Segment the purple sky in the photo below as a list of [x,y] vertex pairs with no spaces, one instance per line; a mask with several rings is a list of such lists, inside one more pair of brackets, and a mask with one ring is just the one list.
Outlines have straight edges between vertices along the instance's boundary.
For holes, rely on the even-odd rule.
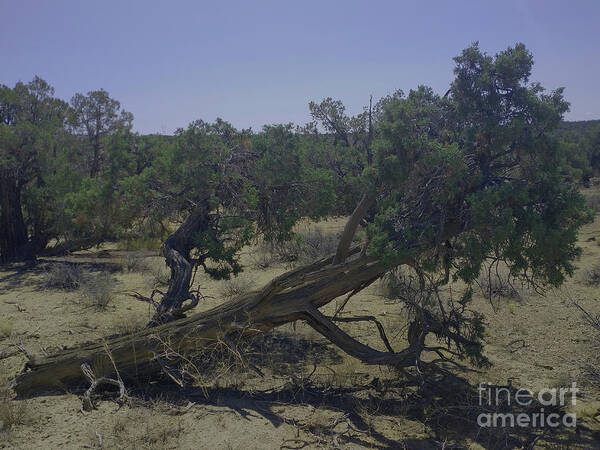
[[482,49],[491,54],[522,41],[534,53],[535,66],[532,78],[550,89],[565,85],[567,98],[572,104],[567,120],[600,119],[600,0],[562,1],[547,0],[461,1],[283,1],[172,1],[0,0],[0,83],[10,85],[39,75],[55,87],[57,96],[69,100],[74,93],[104,88],[135,116],[135,129],[143,133],[157,132],[170,133],[196,119],[213,120],[219,116],[239,127],[261,128],[262,124],[309,121],[307,102],[330,96],[343,101],[351,113],[359,112],[371,93],[377,98],[400,88],[406,91],[424,83],[443,94],[452,79],[453,57],[477,39]]

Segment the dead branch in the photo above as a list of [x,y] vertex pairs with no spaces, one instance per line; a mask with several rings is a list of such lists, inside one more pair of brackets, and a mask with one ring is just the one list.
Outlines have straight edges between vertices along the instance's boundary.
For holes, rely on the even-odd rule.
[[342,318],[333,316],[331,320],[339,322],[354,322],[369,321],[374,322],[378,329],[381,338],[388,351],[394,353],[394,351],[387,337],[383,326],[380,321],[379,321],[373,316],[358,316],[356,317]]
[[85,392],[82,397],[82,411],[90,411],[96,408],[95,407],[91,398],[92,395],[101,384],[110,384],[119,387],[119,396],[117,400],[118,402],[122,402],[126,400],[126,390],[123,381],[105,377],[96,378],[89,364],[83,363],[81,366],[81,371],[90,383],[90,387]]

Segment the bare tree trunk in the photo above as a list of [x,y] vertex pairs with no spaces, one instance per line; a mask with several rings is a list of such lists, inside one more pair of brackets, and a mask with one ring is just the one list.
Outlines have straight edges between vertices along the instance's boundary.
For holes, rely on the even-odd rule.
[[[190,260],[190,252],[194,244],[193,240],[197,233],[208,228],[208,205],[196,209],[184,222],[179,228],[166,239],[162,247],[162,253],[171,271],[171,276],[168,290],[158,306],[151,323],[153,325],[157,325],[181,316],[184,310],[188,310],[197,305],[198,299],[189,291],[191,281],[193,264]],[[191,303],[184,308],[183,303],[191,299]]]
[[11,175],[9,169],[3,169],[0,173],[0,263],[28,259],[32,256],[29,251],[27,229],[23,217],[21,201],[21,189],[15,177]]
[[376,198],[376,193],[365,193],[356,207],[346,224],[338,245],[336,253],[333,262],[334,264],[338,264],[344,262],[346,258],[357,228],[361,221],[375,202]]
[[[109,354],[123,379],[142,379],[160,369],[159,363],[166,341],[179,352],[195,351],[235,332],[259,333],[296,320],[305,320],[318,331],[345,351],[369,364],[381,364],[386,362],[386,356],[393,364],[414,364],[413,353],[419,349],[415,346],[400,354],[380,352],[355,341],[317,310],[343,294],[357,290],[383,275],[388,269],[374,259],[362,256],[343,264],[332,265],[333,256],[312,264],[286,273],[274,279],[260,290],[248,293],[205,312],[131,334],[107,339],[103,342],[88,344],[30,361],[25,372],[14,381],[13,387],[20,396],[27,396],[39,391],[59,389],[63,386],[81,386],[87,381],[81,369],[82,364],[111,366]],[[349,253],[358,254],[358,246]]]

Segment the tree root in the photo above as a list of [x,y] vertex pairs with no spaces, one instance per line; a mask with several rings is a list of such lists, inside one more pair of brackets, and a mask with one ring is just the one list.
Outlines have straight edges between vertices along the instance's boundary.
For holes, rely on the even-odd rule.
[[100,385],[105,384],[113,385],[119,387],[119,396],[116,401],[120,404],[123,404],[128,398],[123,381],[106,377],[101,377],[97,378],[94,374],[89,364],[83,363],[81,366],[81,370],[83,374],[88,380],[91,383],[89,388],[85,392],[82,397],[82,411],[90,411],[96,409],[91,397]]

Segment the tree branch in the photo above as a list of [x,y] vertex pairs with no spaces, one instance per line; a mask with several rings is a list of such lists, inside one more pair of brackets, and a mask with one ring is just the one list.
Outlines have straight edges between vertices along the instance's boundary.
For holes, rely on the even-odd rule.
[[409,347],[399,352],[382,352],[359,342],[350,336],[338,327],[330,320],[315,308],[309,306],[302,316],[310,326],[349,355],[361,360],[363,363],[371,365],[392,365],[406,367],[414,365],[419,358],[424,345],[423,341],[426,333],[421,333],[420,339],[415,340]]

